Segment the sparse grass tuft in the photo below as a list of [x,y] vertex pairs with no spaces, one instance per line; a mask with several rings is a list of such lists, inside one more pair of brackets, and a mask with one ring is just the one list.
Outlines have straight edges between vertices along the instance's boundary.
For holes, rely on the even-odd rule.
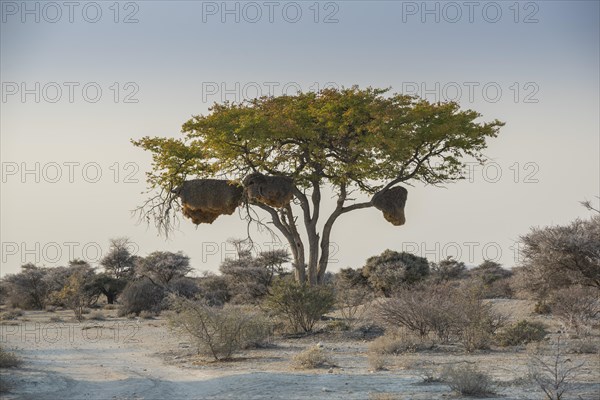
[[330,358],[322,348],[314,346],[298,354],[293,357],[293,364],[295,368],[300,369],[313,369],[323,367],[332,364]]

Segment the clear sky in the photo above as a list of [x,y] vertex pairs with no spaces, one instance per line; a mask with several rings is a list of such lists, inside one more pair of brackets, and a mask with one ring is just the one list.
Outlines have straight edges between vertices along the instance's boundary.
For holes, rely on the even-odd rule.
[[[361,266],[366,258],[388,249],[407,250],[435,261],[451,255],[472,266],[489,257],[511,268],[519,258],[515,240],[532,226],[559,224],[590,216],[578,201],[593,200],[597,207],[600,193],[599,62],[599,1],[420,2],[384,1],[305,1],[210,2],[192,1],[75,2],[1,1],[0,62],[2,93],[0,117],[2,177],[1,202],[1,274],[16,272],[24,261],[48,266],[63,265],[71,258],[82,258],[94,263],[108,250],[108,238],[127,236],[135,243],[135,252],[143,256],[155,250],[184,251],[197,271],[217,270],[220,260],[230,252],[226,239],[245,236],[245,223],[235,214],[196,228],[187,219],[168,241],[129,215],[145,198],[145,173],[150,167],[150,155],[130,145],[130,139],[147,135],[180,136],[180,127],[191,115],[207,113],[212,102],[319,89],[327,85],[391,87],[392,91],[418,94],[432,101],[451,100],[482,113],[484,120],[500,119],[506,123],[498,138],[490,141],[486,154],[492,162],[487,168],[473,166],[467,180],[440,189],[416,184],[409,191],[406,226],[393,227],[373,208],[344,215],[334,229],[331,270]],[[268,238],[257,236],[264,249]]]

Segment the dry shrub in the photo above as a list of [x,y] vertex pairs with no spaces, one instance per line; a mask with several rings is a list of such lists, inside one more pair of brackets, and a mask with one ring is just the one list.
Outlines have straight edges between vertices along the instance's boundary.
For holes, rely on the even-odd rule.
[[538,345],[529,355],[529,373],[532,379],[543,392],[548,400],[557,400],[564,399],[567,392],[571,391],[575,388],[574,381],[580,368],[585,364],[574,362],[566,355],[565,347],[560,337],[551,345],[550,349]]
[[403,187],[397,186],[375,194],[372,199],[373,205],[378,209],[383,212],[384,218],[389,222],[396,226],[402,225],[406,222],[404,209],[407,198],[407,190]]
[[18,356],[13,353],[6,351],[1,345],[0,348],[0,368],[6,368],[19,367],[24,362]]
[[487,375],[481,372],[474,367],[469,365],[465,365],[461,366],[452,366],[446,367],[442,373],[442,380],[454,391],[464,396],[475,396],[479,397],[489,395],[493,393],[492,379]]
[[545,325],[539,322],[531,322],[526,320],[522,320],[506,328],[496,336],[499,345],[504,346],[513,346],[525,344],[532,342],[537,342],[541,341],[546,337],[547,333]]
[[394,298],[384,300],[376,306],[376,314],[378,318],[388,325],[395,327],[402,327],[424,339],[432,332],[444,343],[454,339],[462,343],[466,351],[488,348],[491,344],[494,334],[505,322],[505,317],[493,311],[492,304],[484,302],[481,287],[465,287],[458,289],[448,285],[430,285],[426,286],[404,288],[398,292]]
[[172,191],[177,194],[181,200],[182,204],[182,211],[185,216],[191,219],[193,223],[197,224],[204,223],[211,223],[220,215],[231,215],[241,202],[243,189],[235,183],[226,180],[208,179],[196,179],[187,181]]
[[108,310],[114,310],[118,308],[118,306],[114,304],[105,304],[103,307],[103,309]]
[[59,316],[54,315],[56,316],[52,316],[49,318],[49,322],[56,323],[64,322],[62,318]]
[[577,286],[561,289],[553,293],[551,304],[552,313],[560,319],[568,332],[578,335],[586,335],[590,332],[593,325],[599,322],[600,314],[600,291],[596,288]]
[[384,354],[396,355],[404,353],[409,353],[416,352],[431,348],[432,344],[428,344],[411,335],[397,335],[386,333],[385,335],[373,340],[369,346],[369,352],[375,354],[386,355]]
[[291,178],[280,176],[268,176],[258,173],[254,173],[247,176],[243,182],[246,194],[249,200],[265,204],[277,208],[284,207],[289,204],[293,197],[293,182]]
[[309,348],[294,356],[292,362],[293,366],[297,369],[312,369],[319,368],[332,365],[330,358],[326,352],[321,347],[316,346]]
[[323,315],[332,309],[335,300],[333,291],[331,287],[326,285],[310,286],[304,284],[300,284],[288,279],[280,279],[273,286],[269,295],[264,304],[270,310],[286,319],[289,323],[294,332],[310,332]]
[[387,361],[386,357],[382,354],[373,353],[369,353],[367,357],[368,363],[372,371],[379,371],[384,370],[386,369]]
[[189,337],[196,343],[199,353],[212,356],[217,360],[226,360],[231,358],[234,353],[242,349],[264,345],[271,336],[272,326],[269,320],[259,311],[245,307],[227,305],[221,308],[210,306],[203,302],[180,299],[174,299],[176,312],[170,315],[169,319],[173,327],[183,334]]

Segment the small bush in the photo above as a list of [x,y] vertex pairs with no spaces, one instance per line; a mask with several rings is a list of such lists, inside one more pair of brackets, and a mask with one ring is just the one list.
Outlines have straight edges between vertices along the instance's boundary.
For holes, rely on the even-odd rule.
[[104,315],[101,311],[94,311],[93,313],[92,311],[88,317],[89,321],[90,320],[104,321],[106,319]]
[[18,367],[22,364],[22,360],[17,356],[13,353],[5,351],[2,347],[1,345],[0,348],[0,368],[7,368]]
[[64,321],[63,320],[60,316],[54,315],[49,318],[49,322],[55,323],[59,323]]
[[119,310],[118,316],[125,316],[131,313],[139,315],[141,311],[160,311],[162,303],[165,297],[165,292],[163,288],[154,284],[148,278],[144,278],[139,280],[130,282],[121,294],[120,301],[122,302],[122,306]]
[[427,348],[428,346],[410,335],[395,336],[397,335],[387,334],[376,339],[369,345],[369,352],[382,355],[387,354],[396,355],[404,353],[416,352]]
[[442,380],[454,391],[464,396],[485,396],[493,393],[492,388],[492,381],[489,376],[479,371],[474,367],[467,365],[456,367],[447,367],[442,374]]
[[507,328],[502,332],[497,335],[498,344],[502,346],[515,346],[543,340],[546,336],[547,332],[544,324],[537,322],[532,322],[525,320],[523,320]]
[[200,353],[213,356],[217,360],[227,360],[236,352],[242,349],[264,345],[267,341],[271,334],[271,325],[267,318],[258,311],[244,307],[227,305],[221,308],[207,305],[203,302],[176,299],[174,303],[177,312],[171,314],[169,318],[172,325],[182,333],[189,337],[195,342]]
[[288,320],[294,332],[310,332],[323,315],[332,309],[335,300],[334,293],[331,287],[323,285],[315,286],[310,286],[299,284],[292,280],[285,279],[281,279],[274,284],[270,294],[265,301],[265,306],[270,310]]
[[323,367],[331,364],[330,359],[324,350],[318,346],[314,346],[298,354],[293,357],[293,364],[295,368],[300,369],[313,369]]
[[103,309],[108,310],[112,310],[117,309],[117,305],[113,304],[105,304],[103,307]]

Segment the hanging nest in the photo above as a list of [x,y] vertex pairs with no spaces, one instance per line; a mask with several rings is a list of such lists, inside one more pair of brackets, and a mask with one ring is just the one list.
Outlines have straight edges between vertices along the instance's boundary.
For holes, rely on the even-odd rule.
[[277,208],[284,207],[289,204],[293,197],[293,183],[292,178],[280,176],[268,176],[258,173],[254,173],[249,175],[244,179],[243,183],[248,200],[259,202]]
[[396,226],[402,226],[406,221],[404,211],[405,204],[407,199],[407,191],[404,187],[396,186],[381,192],[376,193],[372,198],[372,202],[375,207],[383,212],[384,218],[389,222]]
[[243,188],[230,181],[213,179],[195,179],[193,180],[185,181],[182,185],[173,190],[179,197],[182,203],[182,211],[184,216],[191,219],[194,224],[208,223],[211,224],[219,215],[231,215],[241,203],[243,191]]

